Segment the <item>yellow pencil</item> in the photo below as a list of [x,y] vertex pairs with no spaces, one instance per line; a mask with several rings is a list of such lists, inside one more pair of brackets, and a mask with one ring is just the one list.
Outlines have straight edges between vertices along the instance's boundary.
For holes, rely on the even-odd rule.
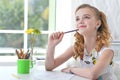
[[12,76],[18,79],[21,79],[20,76],[18,76],[14,74],[12,74]]

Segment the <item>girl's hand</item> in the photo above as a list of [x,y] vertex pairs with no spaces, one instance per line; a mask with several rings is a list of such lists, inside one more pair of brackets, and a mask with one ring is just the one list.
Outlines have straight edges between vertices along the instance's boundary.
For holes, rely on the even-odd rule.
[[54,45],[55,47],[58,43],[59,45],[59,41],[60,43],[63,37],[64,33],[65,32],[54,32],[56,33],[52,33],[50,36],[48,43],[50,45]]
[[71,69],[72,68],[68,67],[63,69],[60,71],[67,73],[71,73]]

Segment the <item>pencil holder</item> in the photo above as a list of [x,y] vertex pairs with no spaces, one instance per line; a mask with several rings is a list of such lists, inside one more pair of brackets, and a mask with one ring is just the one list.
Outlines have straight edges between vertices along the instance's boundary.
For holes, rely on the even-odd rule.
[[17,62],[17,70],[18,74],[29,74],[30,70],[30,60],[28,59],[18,59]]

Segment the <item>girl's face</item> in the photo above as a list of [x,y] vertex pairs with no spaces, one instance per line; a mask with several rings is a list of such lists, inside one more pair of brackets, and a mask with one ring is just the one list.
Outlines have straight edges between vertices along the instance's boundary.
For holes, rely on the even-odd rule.
[[96,28],[100,26],[98,26],[100,23],[99,19],[98,21],[97,19],[94,12],[91,8],[82,8],[78,10],[75,15],[76,17],[76,28],[79,29],[78,32],[79,33],[82,35],[87,35],[85,34],[89,35],[87,34],[92,34],[96,32],[98,30]]

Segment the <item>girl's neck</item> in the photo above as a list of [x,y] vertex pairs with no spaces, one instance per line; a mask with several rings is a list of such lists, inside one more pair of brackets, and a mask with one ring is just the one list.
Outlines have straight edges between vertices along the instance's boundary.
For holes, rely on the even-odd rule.
[[95,48],[96,44],[96,36],[91,36],[93,37],[85,37],[84,40],[84,46],[86,49],[88,54]]

